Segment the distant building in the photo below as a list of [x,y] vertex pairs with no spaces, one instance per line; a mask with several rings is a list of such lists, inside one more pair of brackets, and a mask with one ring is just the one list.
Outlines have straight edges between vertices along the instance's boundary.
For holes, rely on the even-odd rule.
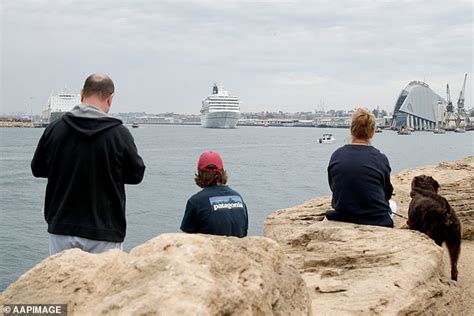
[[402,90],[396,102],[393,114],[391,126],[393,128],[398,129],[402,127],[407,127],[416,130],[427,130],[434,129],[437,124],[444,123],[444,114],[445,116],[447,101],[433,91],[426,83],[418,81],[412,81]]
[[352,118],[350,117],[323,117],[321,118],[315,118],[314,120],[316,128],[317,127],[332,127],[345,128],[349,128],[351,124]]
[[183,122],[181,121],[183,120],[172,117],[168,117],[152,115],[147,115],[143,116],[136,116],[134,119],[135,122],[143,124],[178,124]]
[[385,128],[389,128],[392,124],[392,117],[391,115],[389,116],[384,116],[380,119],[377,119],[377,126]]

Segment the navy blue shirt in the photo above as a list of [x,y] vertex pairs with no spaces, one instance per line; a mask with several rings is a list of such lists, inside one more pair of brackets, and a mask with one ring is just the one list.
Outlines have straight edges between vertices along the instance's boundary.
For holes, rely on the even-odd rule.
[[248,224],[248,217],[247,208],[240,194],[227,186],[217,186],[206,187],[194,195],[188,200],[184,216],[181,225],[181,231],[189,233],[199,233],[228,236],[243,237],[247,236]]
[[331,157],[328,168],[328,175],[329,185],[333,194],[332,197],[332,205],[335,211],[330,211],[326,213],[326,217],[330,220],[349,222],[359,224],[376,225],[380,226],[393,227],[393,222],[390,216],[389,200],[393,192],[393,187],[390,181],[390,175],[391,169],[387,157],[377,149],[371,146],[357,145],[348,144],[336,150]]

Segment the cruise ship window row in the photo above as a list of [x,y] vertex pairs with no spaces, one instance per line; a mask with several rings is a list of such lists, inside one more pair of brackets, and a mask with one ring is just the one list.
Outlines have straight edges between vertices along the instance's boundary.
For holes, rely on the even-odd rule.
[[239,107],[222,106],[209,106],[209,108],[216,109],[220,108],[225,109],[239,109]]
[[212,104],[226,104],[237,105],[240,103],[236,102],[219,102],[215,101],[217,102],[205,102],[203,103]]
[[218,104],[212,105],[212,104],[207,106],[212,107],[214,107],[212,108],[219,107],[234,108],[239,108],[239,106],[237,105],[228,105]]
[[238,105],[234,105],[218,104],[211,104],[208,106],[214,107],[218,106],[227,107],[239,107]]
[[238,112],[239,110],[239,109],[223,108],[211,108],[208,110],[219,111],[221,110],[226,111],[234,111]]

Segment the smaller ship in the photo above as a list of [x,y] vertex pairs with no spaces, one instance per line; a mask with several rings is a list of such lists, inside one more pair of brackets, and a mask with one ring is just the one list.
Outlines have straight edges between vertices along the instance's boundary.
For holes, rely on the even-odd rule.
[[397,133],[399,135],[410,135],[411,133],[410,129],[406,128],[403,125]]
[[323,134],[322,138],[320,138],[318,139],[318,143],[322,143],[327,144],[335,143],[336,139],[334,138],[332,134]]
[[60,91],[60,93],[55,95],[51,94],[48,100],[46,107],[42,112],[42,120],[50,123],[59,118],[65,113],[70,110],[75,106],[81,103],[80,97],[79,95],[67,93],[66,87]]
[[137,122],[133,122],[132,124],[132,128],[139,128],[139,123]]
[[382,133],[382,129],[379,127],[377,127],[375,131],[375,133]]
[[440,128],[435,128],[433,131],[434,134],[445,134],[446,132],[444,129]]

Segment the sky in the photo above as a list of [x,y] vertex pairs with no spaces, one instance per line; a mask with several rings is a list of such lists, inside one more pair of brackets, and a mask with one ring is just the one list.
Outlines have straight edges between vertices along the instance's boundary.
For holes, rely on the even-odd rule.
[[198,114],[203,99],[210,94],[213,83],[220,83],[230,94],[240,96],[242,112],[277,111],[292,112],[337,109],[348,110],[361,106],[392,111],[396,100],[403,87],[412,80],[425,81],[437,93],[444,97],[449,82],[453,101],[457,101],[465,72],[468,76],[465,107],[473,107],[473,2],[469,0],[384,0],[244,1],[208,0],[190,1],[168,0],[67,0],[57,1],[35,0],[3,0],[1,4],[1,113],[39,114],[46,104],[50,94],[64,87],[71,93],[79,93],[86,77],[92,73],[106,73],[114,80],[116,91],[111,112],[181,113]]

